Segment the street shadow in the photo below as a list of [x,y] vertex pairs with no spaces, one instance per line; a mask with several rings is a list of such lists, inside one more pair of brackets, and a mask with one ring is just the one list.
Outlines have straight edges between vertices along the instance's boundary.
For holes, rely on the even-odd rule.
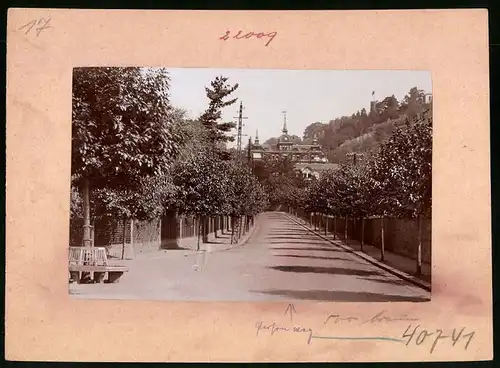
[[266,238],[273,239],[300,239],[305,238],[318,240],[321,239],[316,236],[310,236],[312,235],[307,233],[301,234],[294,233],[286,234],[271,234],[273,233],[266,235]]
[[289,229],[277,228],[274,228],[269,230],[270,231],[268,232],[273,234],[276,233],[284,233],[288,234],[292,233],[299,234],[303,234],[316,235],[305,229]]
[[178,243],[179,239],[175,240],[167,241],[163,240],[159,249],[162,250],[188,250],[191,248],[181,247]]
[[284,223],[273,223],[272,229],[277,230],[286,230],[303,231],[307,231],[307,229],[306,229],[301,226],[300,225],[288,222]]
[[[333,248],[329,248],[309,247],[299,247],[301,248],[295,247],[271,247],[268,249],[275,250],[285,250],[306,251],[319,251],[324,252],[322,251],[331,252],[345,252],[341,250]],[[293,244],[309,244],[307,243],[302,243],[296,242]],[[275,244],[279,244],[281,243],[277,243]]]
[[214,238],[211,240],[204,242],[204,244],[227,244],[227,240],[231,238],[231,235],[225,234],[220,234],[216,237],[218,238]]
[[[263,239],[271,241],[280,241],[285,242],[289,240],[297,240],[312,241],[317,241],[315,242],[322,241],[323,240],[316,238],[312,238],[304,236],[290,237],[292,236],[283,236],[275,237],[267,236]],[[322,244],[325,244],[324,240]]]
[[366,292],[336,291],[320,290],[294,290],[272,289],[270,290],[257,291],[253,290],[252,292],[278,296],[283,296],[291,299],[295,299],[325,301],[352,302],[429,302],[430,298],[417,297],[413,296],[394,295]]
[[282,245],[291,244],[295,244],[312,245],[316,245],[320,246],[321,245],[325,245],[325,242],[317,241],[307,241],[309,240],[301,241],[288,241],[282,240],[284,241],[267,241],[268,244],[284,244]]
[[301,258],[317,259],[328,260],[338,260],[348,262],[353,262],[352,260],[340,257],[325,257],[319,256],[299,255],[288,255],[280,254],[278,255],[273,255],[277,257],[282,257]]
[[296,232],[292,233],[269,233],[266,237],[266,238],[273,239],[288,239],[292,237],[298,238],[297,237],[303,238],[301,237],[306,237],[310,239],[318,239],[318,237],[317,236],[313,236],[312,237],[310,233],[299,233]]
[[309,232],[305,231],[271,231],[269,232],[270,236],[281,236],[300,235],[307,235],[311,236],[313,235]]
[[285,272],[302,273],[308,273],[331,274],[339,275],[358,276],[377,276],[382,274],[375,271],[371,271],[351,268],[331,267],[295,266],[272,266],[268,268],[276,270]]
[[359,279],[386,284],[389,284],[403,286],[408,285],[408,282],[402,281],[404,280],[394,279],[378,278],[362,277],[358,277]]

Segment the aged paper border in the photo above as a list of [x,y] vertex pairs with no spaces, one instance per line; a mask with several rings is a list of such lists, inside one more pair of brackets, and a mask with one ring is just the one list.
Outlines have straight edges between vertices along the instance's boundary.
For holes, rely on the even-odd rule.
[[[259,12],[181,11],[10,9],[8,14],[7,75],[7,185],[6,358],[12,360],[115,361],[378,361],[479,360],[492,358],[492,319],[489,136],[488,33],[487,10],[357,11],[263,11]],[[466,351],[463,340],[454,346],[449,339],[439,341],[432,355],[429,351],[432,339],[421,344],[395,345],[389,342],[351,341],[316,341],[308,346],[301,334],[254,335],[256,320],[287,324],[283,303],[202,303],[72,300],[68,294],[66,249],[68,242],[71,115],[71,75],[73,66],[120,65],[188,67],[315,69],[412,69],[432,71],[434,103],[433,206],[433,287],[431,303],[299,303],[294,323],[314,328],[316,333],[401,336],[407,323],[389,323],[357,328],[344,325],[324,326],[323,320],[331,313],[369,317],[384,309],[391,313],[418,316],[421,328],[449,335],[454,328],[475,331],[474,339]],[[279,33],[267,48],[259,41],[219,41],[226,30]],[[39,18],[51,18],[52,29],[37,36],[19,29],[22,25]]]

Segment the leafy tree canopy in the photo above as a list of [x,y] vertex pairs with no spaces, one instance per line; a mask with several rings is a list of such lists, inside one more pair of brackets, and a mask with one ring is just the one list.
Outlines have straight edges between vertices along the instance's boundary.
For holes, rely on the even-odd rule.
[[168,93],[169,87],[169,78],[166,69],[145,69],[133,67],[115,68],[90,67],[74,69],[73,77],[72,156],[72,174],[76,180],[83,178],[91,178],[91,185],[95,188],[128,188],[138,182],[138,178],[162,174],[166,171],[178,151],[182,137],[174,127]]

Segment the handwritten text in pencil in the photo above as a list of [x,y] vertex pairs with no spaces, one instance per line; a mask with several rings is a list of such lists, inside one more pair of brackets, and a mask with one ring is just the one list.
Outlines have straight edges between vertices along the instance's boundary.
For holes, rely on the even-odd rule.
[[256,333],[258,337],[260,331],[269,331],[270,335],[273,335],[278,332],[306,333],[307,339],[307,344],[310,344],[313,336],[313,332],[311,328],[299,327],[300,326],[288,327],[280,326],[275,322],[266,325],[263,321],[256,322]]
[[51,18],[46,19],[42,17],[43,18],[41,18],[37,20],[33,20],[25,24],[21,27],[18,30],[25,29],[25,35],[27,35],[35,26],[36,34],[37,38],[38,37],[42,30],[48,29],[53,27],[49,25]]
[[460,340],[461,341],[460,345],[466,350],[470,344],[475,334],[475,331],[466,331],[465,328],[458,329],[454,328],[452,331],[446,332],[440,329],[437,329],[432,332],[422,328],[418,325],[415,326],[409,325],[401,337],[406,341],[406,347],[411,343],[418,345],[424,344],[426,341],[430,346],[430,354],[434,351],[438,342],[448,340],[454,348]]
[[241,30],[237,33],[233,35],[231,35],[231,31],[227,30],[225,34],[218,39],[225,41],[226,41],[230,39],[236,39],[236,40],[256,38],[259,39],[266,39],[267,41],[264,46],[268,46],[274,39],[277,35],[277,32],[273,32],[265,33],[261,32],[257,33],[251,32],[245,33]]

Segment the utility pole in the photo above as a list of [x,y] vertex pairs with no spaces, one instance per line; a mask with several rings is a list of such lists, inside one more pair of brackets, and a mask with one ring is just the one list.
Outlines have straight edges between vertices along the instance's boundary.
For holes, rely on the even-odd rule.
[[247,158],[248,162],[249,172],[253,174],[254,172],[254,161],[252,155],[252,139],[250,136],[248,143],[248,148],[247,153],[248,157]]
[[243,117],[243,106],[241,101],[240,103],[239,112],[238,117],[234,117],[239,120],[238,121],[237,130],[237,151],[238,159],[242,158],[241,157],[242,134],[243,120],[243,119],[247,119],[247,117]]
[[252,138],[250,137],[248,141],[248,147],[247,152],[248,150],[247,155],[248,163],[250,164],[252,156],[251,153]]

